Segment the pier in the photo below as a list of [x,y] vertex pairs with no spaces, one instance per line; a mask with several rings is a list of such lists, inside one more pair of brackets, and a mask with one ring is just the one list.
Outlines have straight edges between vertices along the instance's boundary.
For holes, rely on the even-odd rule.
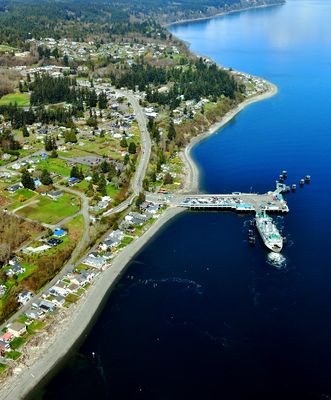
[[173,206],[181,207],[193,210],[225,210],[243,213],[255,213],[264,211],[270,213],[289,213],[289,208],[282,194],[289,190],[285,184],[277,182],[275,190],[263,194],[234,192],[230,194],[147,194],[147,200],[156,201],[161,201]]
[[203,194],[183,196],[178,205],[187,209],[200,210],[206,209],[215,210],[229,210],[237,212],[244,212],[253,213],[265,211],[265,212],[282,213],[287,213],[289,209],[285,200],[283,194],[287,189],[285,184],[277,183],[276,191],[271,191],[264,194],[234,192],[230,194]]

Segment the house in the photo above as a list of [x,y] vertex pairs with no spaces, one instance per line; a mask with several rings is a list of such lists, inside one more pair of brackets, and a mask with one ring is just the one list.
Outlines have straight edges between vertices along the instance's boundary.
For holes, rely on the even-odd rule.
[[39,308],[31,308],[25,312],[25,314],[28,318],[35,319],[33,320],[39,319],[43,316],[44,312]]
[[15,337],[18,337],[23,335],[27,332],[26,327],[26,325],[18,322],[15,322],[8,325],[8,332],[12,333]]
[[58,228],[60,229],[55,229],[54,233],[52,234],[57,237],[57,238],[65,236],[67,234],[65,230]]
[[18,302],[23,305],[27,303],[31,298],[32,297],[32,293],[29,291],[26,290],[22,292],[18,295]]
[[74,283],[71,283],[67,288],[67,290],[71,293],[75,293],[80,287],[80,286]]
[[18,275],[23,273],[27,270],[19,264],[17,263],[9,268],[6,272],[7,276],[12,277],[14,275]]
[[151,217],[144,214],[140,214],[135,212],[131,212],[126,216],[124,221],[126,225],[136,225],[141,226],[151,218]]
[[1,340],[8,343],[14,338],[14,335],[12,333],[8,332],[4,333],[0,338],[0,340]]
[[63,191],[59,190],[55,191],[48,192],[48,195],[51,199],[56,200],[60,198],[64,193]]
[[73,186],[75,184],[80,182],[80,181],[79,179],[75,177],[70,177],[72,178],[68,178],[68,182],[69,186]]
[[47,300],[41,300],[39,304],[33,304],[34,307],[35,305],[38,309],[38,307],[45,312],[53,312],[55,310],[56,306],[51,302]]
[[13,185],[8,187],[7,189],[10,193],[14,193],[18,190],[22,188],[23,186],[20,182],[19,184]]
[[60,239],[56,238],[52,238],[48,240],[47,243],[50,246],[55,247],[62,243],[63,241]]
[[3,296],[5,293],[7,289],[8,288],[4,285],[0,285],[0,296]]
[[51,287],[49,291],[54,295],[67,296],[68,294],[67,286],[64,282],[60,281],[59,281],[52,287]]
[[107,260],[105,260],[102,256],[94,257],[89,255],[89,256],[85,258],[82,262],[84,264],[100,270],[105,268],[107,265]]
[[64,306],[65,302],[65,298],[64,297],[60,295],[57,295],[53,297],[52,301],[56,306],[60,307]]
[[36,188],[41,186],[42,184],[40,180],[41,179],[36,178],[35,180],[34,178],[34,183]]
[[0,355],[3,356],[6,351],[10,351],[10,344],[5,342],[2,340],[0,340]]

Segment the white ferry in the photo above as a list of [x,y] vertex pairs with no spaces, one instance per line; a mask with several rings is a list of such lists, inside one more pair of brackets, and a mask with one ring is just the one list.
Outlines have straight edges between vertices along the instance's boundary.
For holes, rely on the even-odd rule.
[[264,213],[257,213],[255,218],[256,222],[256,226],[266,247],[272,251],[277,253],[281,252],[283,245],[283,239],[277,228],[273,222],[272,218],[267,215],[268,214]]

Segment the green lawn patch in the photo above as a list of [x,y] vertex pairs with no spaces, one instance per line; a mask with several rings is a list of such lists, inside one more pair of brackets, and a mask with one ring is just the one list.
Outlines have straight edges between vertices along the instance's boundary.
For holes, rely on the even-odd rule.
[[14,360],[18,359],[21,355],[22,353],[18,351],[13,350],[15,351],[10,351],[6,353],[6,358],[8,358]]
[[19,348],[26,342],[27,338],[27,336],[23,336],[25,337],[17,337],[13,339],[10,343],[11,347],[13,350],[17,350]]
[[6,364],[0,364],[0,374],[4,372],[6,370],[7,366]]
[[31,323],[31,324],[27,326],[27,331],[31,334],[32,334],[42,329],[45,325],[45,323],[41,321],[37,320],[36,320]]
[[17,212],[17,214],[27,218],[50,224],[56,224],[60,221],[76,213],[80,210],[80,202],[79,198],[73,195],[66,193],[57,200],[53,200],[46,196],[40,196],[38,204],[33,204],[22,209]]
[[67,161],[57,158],[49,158],[45,160],[41,160],[38,165],[38,169],[41,170],[46,169],[50,172],[52,172],[60,175],[65,177],[69,177],[70,175],[71,167],[69,167]]
[[26,107],[30,105],[30,98],[29,94],[25,93],[12,93],[2,97],[0,100],[0,105],[3,105],[16,104],[21,107]]
[[[38,193],[28,189],[22,188],[17,191],[9,197],[12,203],[8,209],[13,210],[21,206],[22,206],[30,200],[31,200],[38,197]],[[25,200],[25,201],[22,202],[19,200],[20,196],[24,196]]]
[[10,46],[1,44],[0,47],[0,53],[3,52],[12,52],[16,50],[15,48]]

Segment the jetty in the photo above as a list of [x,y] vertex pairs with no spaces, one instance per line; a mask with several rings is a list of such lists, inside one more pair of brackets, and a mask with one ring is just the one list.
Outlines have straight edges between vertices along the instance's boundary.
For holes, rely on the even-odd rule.
[[217,210],[229,210],[237,212],[250,212],[255,213],[259,212],[288,213],[289,209],[283,195],[287,190],[286,185],[278,182],[275,191],[271,191],[264,194],[234,192],[230,194],[201,194],[184,196],[178,205],[187,209],[200,210],[206,209]]

